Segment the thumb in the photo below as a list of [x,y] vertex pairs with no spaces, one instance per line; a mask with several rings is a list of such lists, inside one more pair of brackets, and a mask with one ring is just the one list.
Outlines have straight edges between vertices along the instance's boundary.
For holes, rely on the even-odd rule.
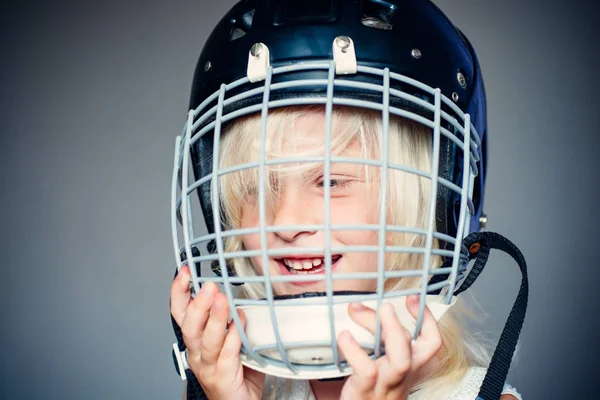
[[249,367],[244,366],[244,378],[250,385],[252,387],[256,389],[258,393],[262,393],[265,381],[265,374],[259,371],[253,369]]

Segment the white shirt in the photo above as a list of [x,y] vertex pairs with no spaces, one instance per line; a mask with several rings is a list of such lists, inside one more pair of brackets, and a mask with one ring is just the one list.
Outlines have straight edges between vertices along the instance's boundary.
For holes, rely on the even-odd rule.
[[[263,400],[274,399],[280,400],[284,399],[289,400],[316,400],[308,381],[279,378],[267,375],[263,395]],[[486,373],[486,369],[482,367],[470,367],[459,385],[448,396],[441,400],[475,400]],[[518,400],[522,400],[522,396],[511,386],[505,383],[502,394],[510,394],[516,397]],[[418,398],[418,392],[409,396],[407,400],[414,400]],[[273,390],[277,391],[273,398]],[[289,393],[289,397],[286,397],[285,392]]]

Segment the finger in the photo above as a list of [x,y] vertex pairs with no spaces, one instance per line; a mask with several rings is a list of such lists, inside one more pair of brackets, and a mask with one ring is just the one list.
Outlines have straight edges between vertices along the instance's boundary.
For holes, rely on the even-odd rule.
[[357,323],[361,326],[368,330],[371,334],[375,335],[376,323],[376,315],[375,310],[368,307],[361,303],[350,303],[348,308],[350,317]]
[[382,306],[381,315],[383,339],[385,343],[385,349],[386,351],[383,376],[381,378],[388,386],[393,387],[403,380],[404,376],[409,370],[411,366],[411,340],[410,335],[407,330],[403,327],[398,318],[394,307],[391,304],[387,303]]
[[229,307],[228,306],[227,298],[223,293],[218,293],[210,310],[210,315],[203,333],[200,353],[202,362],[208,364],[216,364],[224,342],[227,333],[226,329],[228,324]]
[[182,330],[182,334],[188,351],[192,353],[200,351],[201,339],[210,314],[210,310],[218,290],[217,286],[211,282],[206,282],[202,287],[195,298],[190,303],[186,312],[181,326]]
[[189,286],[190,276],[189,268],[185,266],[180,268],[178,273],[171,286],[170,297],[170,311],[177,324],[181,327],[182,322],[186,311],[191,301]]
[[[412,348],[413,354],[412,356],[414,367],[419,368],[432,358],[441,348],[443,344],[440,331],[437,322],[428,307],[426,306],[424,310],[422,327],[418,337],[414,342]],[[407,309],[413,317],[417,318],[419,313],[419,295],[407,296]]]
[[342,331],[338,337],[338,345],[342,354],[353,370],[352,374],[348,379],[345,385],[348,385],[353,389],[350,398],[360,398],[360,395],[370,391],[376,384],[378,377],[378,370],[375,363],[359,345],[348,331]]
[[[232,319],[228,325],[227,332],[219,357],[220,368],[231,371],[239,367],[240,363],[240,356],[239,356],[242,343],[241,337],[236,327],[234,319]],[[246,321],[246,317],[242,310],[238,310],[238,314],[243,328],[245,328]]]
[[[236,328],[235,321],[232,320],[228,325],[228,332],[225,338],[221,352],[219,356],[219,369],[230,373],[238,368],[242,368],[244,379],[248,382],[252,383],[255,387],[260,388],[264,387],[265,374],[254,369],[245,367],[241,364],[240,357],[240,352],[242,344],[241,336],[239,332]],[[239,309],[237,310],[242,327],[245,329],[247,318],[243,310]]]

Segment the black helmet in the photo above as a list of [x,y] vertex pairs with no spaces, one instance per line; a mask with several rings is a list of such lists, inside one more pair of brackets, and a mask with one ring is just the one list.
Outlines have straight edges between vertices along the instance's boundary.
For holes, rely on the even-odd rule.
[[[217,103],[216,94],[222,84],[229,84],[248,77],[248,53],[266,48],[269,52],[271,65],[274,69],[308,62],[329,61],[334,58],[334,40],[352,39],[358,66],[383,70],[388,67],[390,71],[417,82],[409,83],[392,80],[391,87],[433,104],[433,94],[422,87],[439,88],[443,97],[453,105],[442,103],[442,110],[462,126],[463,114],[469,114],[474,133],[472,139],[474,180],[472,189],[469,232],[480,230],[486,170],[486,103],[482,76],[475,52],[466,38],[430,0],[244,0],[235,5],[221,20],[210,35],[202,51],[195,70],[189,108],[194,111],[212,95],[213,99],[203,109],[208,110]],[[437,206],[437,231],[452,236],[456,235],[460,195],[440,185]],[[439,176],[459,186],[462,176],[462,158],[451,141],[441,137]],[[210,174],[213,166],[207,162],[213,151],[212,137],[206,135],[198,143],[192,155],[197,180]],[[327,85],[303,85],[270,92],[270,99],[277,100],[290,98],[327,96]],[[272,76],[272,84],[304,80],[327,80],[328,69],[300,69]],[[371,90],[343,87],[335,89],[335,97],[360,99],[381,104],[382,95]],[[433,119],[433,112],[403,98],[392,96],[389,103]],[[208,184],[200,189],[202,207],[209,232],[214,231]],[[344,75],[344,80],[382,85],[381,73],[359,73]],[[226,105],[224,114],[262,102],[262,93]],[[243,83],[227,90],[228,97],[262,87],[264,81]],[[441,124],[456,136],[462,136],[447,120]],[[214,115],[204,120],[204,124],[214,120]]]

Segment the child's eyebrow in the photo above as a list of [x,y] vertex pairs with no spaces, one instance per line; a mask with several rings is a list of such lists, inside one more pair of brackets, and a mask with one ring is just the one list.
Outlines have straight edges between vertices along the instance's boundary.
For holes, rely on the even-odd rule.
[[[344,162],[332,162],[330,166],[330,175],[339,175],[341,174],[350,176],[360,174],[362,170],[365,165],[363,164],[352,163]],[[324,163],[313,163],[315,164],[303,172],[303,176],[304,175],[310,178],[314,178],[324,176],[325,172]]]

